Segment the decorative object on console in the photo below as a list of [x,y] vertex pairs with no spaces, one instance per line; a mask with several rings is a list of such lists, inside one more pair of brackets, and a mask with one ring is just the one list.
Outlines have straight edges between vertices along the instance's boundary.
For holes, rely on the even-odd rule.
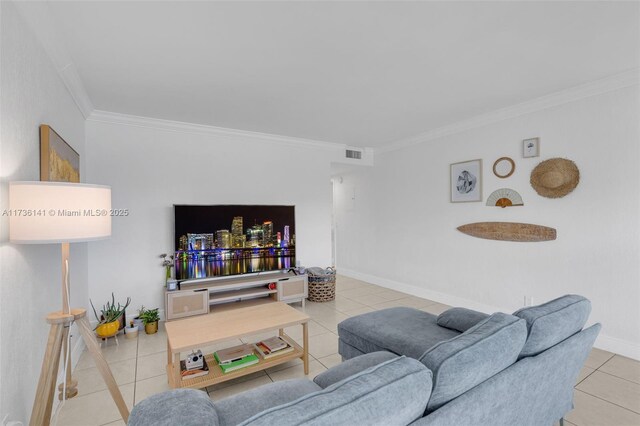
[[95,329],[96,333],[99,336],[103,338],[112,336],[124,328],[126,319],[125,312],[131,301],[132,300],[128,297],[124,306],[119,303],[116,307],[114,294],[112,292],[112,301],[107,303],[102,307],[100,316],[99,317],[90,298],[90,302],[96,319],[98,323]]
[[[165,269],[166,274],[165,281],[165,287],[168,283],[172,278],[172,273],[171,271],[174,266],[174,255],[169,255],[165,253],[164,253],[159,256],[163,259],[162,264],[162,265]],[[169,257],[169,259],[166,258]]]
[[450,165],[450,184],[451,202],[475,202],[482,201],[482,159],[477,159],[464,162],[456,163]]
[[155,334],[158,330],[159,312],[158,314],[159,308],[151,309],[146,309],[142,308],[139,315],[144,325],[146,334]]
[[32,211],[33,215],[9,216],[10,242],[22,244],[44,244],[61,243],[62,251],[62,311],[51,313],[46,318],[51,327],[30,420],[30,425],[49,425],[51,417],[55,385],[59,367],[61,353],[65,347],[64,355],[67,361],[63,361],[64,381],[61,387],[63,399],[74,396],[69,391],[77,393],[75,381],[71,379],[71,372],[69,368],[69,330],[72,323],[76,323],[88,349],[113,398],[124,421],[128,419],[129,411],[108,365],[102,355],[86,315],[86,309],[70,309],[68,276],[69,266],[69,243],[90,241],[107,238],[111,235],[111,215],[84,214],[88,211],[109,211],[111,207],[111,188],[104,186],[73,183],[47,182],[10,182],[9,187],[9,211]]
[[556,239],[556,230],[549,227],[531,224],[506,222],[480,222],[463,225],[457,228],[461,232],[471,236],[484,239],[505,241],[522,242],[533,242],[550,241]]
[[178,288],[178,282],[176,279],[172,278],[169,278],[166,283],[166,287],[167,291],[176,291]]
[[330,267],[324,269],[317,267],[311,267],[306,269],[308,276],[308,300],[314,302],[326,302],[335,300],[336,270]]
[[487,199],[486,206],[495,206],[504,208],[514,206],[524,206],[522,198],[518,192],[512,189],[506,188],[500,188],[491,193]]
[[580,178],[580,173],[575,163],[571,160],[560,158],[554,158],[544,161],[538,164],[531,173],[530,182],[535,191],[541,196],[549,198],[560,198],[565,196],[574,190],[578,185]]
[[502,178],[508,178],[514,173],[515,169],[515,163],[512,158],[506,157],[501,157],[494,162],[493,167],[493,172],[497,177]]
[[540,138],[529,138],[531,139],[526,139],[522,141],[523,145],[523,158],[539,157],[540,153]]
[[80,182],[79,172],[80,164],[79,154],[58,135],[50,126],[44,124],[40,126],[40,181],[72,182],[76,184]]

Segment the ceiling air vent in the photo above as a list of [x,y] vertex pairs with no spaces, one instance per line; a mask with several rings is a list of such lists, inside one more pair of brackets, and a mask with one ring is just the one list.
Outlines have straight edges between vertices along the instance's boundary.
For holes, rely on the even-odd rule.
[[346,152],[346,158],[355,159],[362,159],[362,152],[360,151],[353,150],[347,149]]

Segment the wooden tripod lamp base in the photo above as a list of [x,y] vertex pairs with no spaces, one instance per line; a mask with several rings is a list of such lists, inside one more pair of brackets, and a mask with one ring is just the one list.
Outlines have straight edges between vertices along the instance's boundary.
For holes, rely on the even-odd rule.
[[122,396],[111,371],[101,352],[87,318],[85,309],[71,309],[71,315],[61,311],[52,313],[47,316],[46,320],[51,326],[36,394],[29,426],[49,425],[51,417],[57,377],[60,362],[60,358],[63,341],[68,337],[69,327],[74,320],[77,324],[84,341],[99,371],[102,376],[113,399],[124,421],[127,422],[129,414],[128,408]]

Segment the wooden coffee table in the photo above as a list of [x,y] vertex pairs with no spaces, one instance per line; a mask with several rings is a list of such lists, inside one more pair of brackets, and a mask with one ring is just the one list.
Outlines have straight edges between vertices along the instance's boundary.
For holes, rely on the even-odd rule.
[[[255,306],[240,308],[165,323],[168,344],[167,355],[168,359],[167,370],[169,384],[173,388],[201,388],[233,379],[278,365],[297,358],[302,358],[305,374],[309,374],[308,345],[308,326],[309,316],[282,302],[275,302]],[[279,329],[279,334],[294,347],[294,351],[267,360],[261,359],[258,364],[224,374],[211,353],[204,355],[209,368],[209,375],[183,380],[180,373],[180,357],[182,353],[231,340]],[[284,328],[301,324],[303,332],[303,346],[299,345],[291,338],[284,333]]]

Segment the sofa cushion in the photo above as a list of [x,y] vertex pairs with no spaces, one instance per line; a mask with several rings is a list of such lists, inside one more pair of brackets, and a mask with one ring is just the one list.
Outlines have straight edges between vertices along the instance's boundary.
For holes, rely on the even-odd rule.
[[450,340],[439,343],[427,351],[419,358],[433,373],[433,391],[427,407],[428,412],[435,410],[460,395],[508,367],[516,361],[527,337],[527,331],[525,321],[514,316],[502,313],[495,313],[467,331]]
[[397,355],[384,351],[379,352],[375,352],[356,357],[343,362],[320,374],[312,380],[323,389],[331,385],[371,367],[382,363],[391,359],[397,358]]
[[470,328],[489,317],[489,315],[484,313],[464,308],[455,307],[441,313],[437,318],[437,323],[439,326],[454,330],[461,332],[465,332]]
[[172,426],[178,424],[186,426],[219,426],[219,421],[214,404],[205,391],[190,389],[176,389],[150,396],[135,405],[128,419],[128,426]]
[[321,390],[322,388],[310,380],[304,379],[296,379],[276,382],[261,386],[220,400],[214,403],[218,414],[219,424],[222,426],[233,426],[237,425],[256,414],[275,406],[281,405],[297,399],[305,395]]
[[404,357],[397,357],[360,372],[317,392],[309,394],[289,403],[263,411],[241,424],[247,426],[298,425],[302,424],[319,426],[324,425],[392,424],[407,425],[423,415],[431,389],[431,372],[416,360]]
[[387,350],[400,355],[404,355],[417,359],[429,348],[442,341],[450,339],[460,334],[459,332],[438,326],[436,322],[437,316],[413,308],[403,307],[396,307],[355,316],[347,319],[338,324],[338,333],[341,340],[362,352],[367,353]]
[[512,315],[522,318],[526,321],[528,332],[528,337],[519,358],[536,355],[566,339],[581,330],[585,324],[591,311],[591,304],[589,300],[579,295],[566,295],[541,305],[521,308]]

